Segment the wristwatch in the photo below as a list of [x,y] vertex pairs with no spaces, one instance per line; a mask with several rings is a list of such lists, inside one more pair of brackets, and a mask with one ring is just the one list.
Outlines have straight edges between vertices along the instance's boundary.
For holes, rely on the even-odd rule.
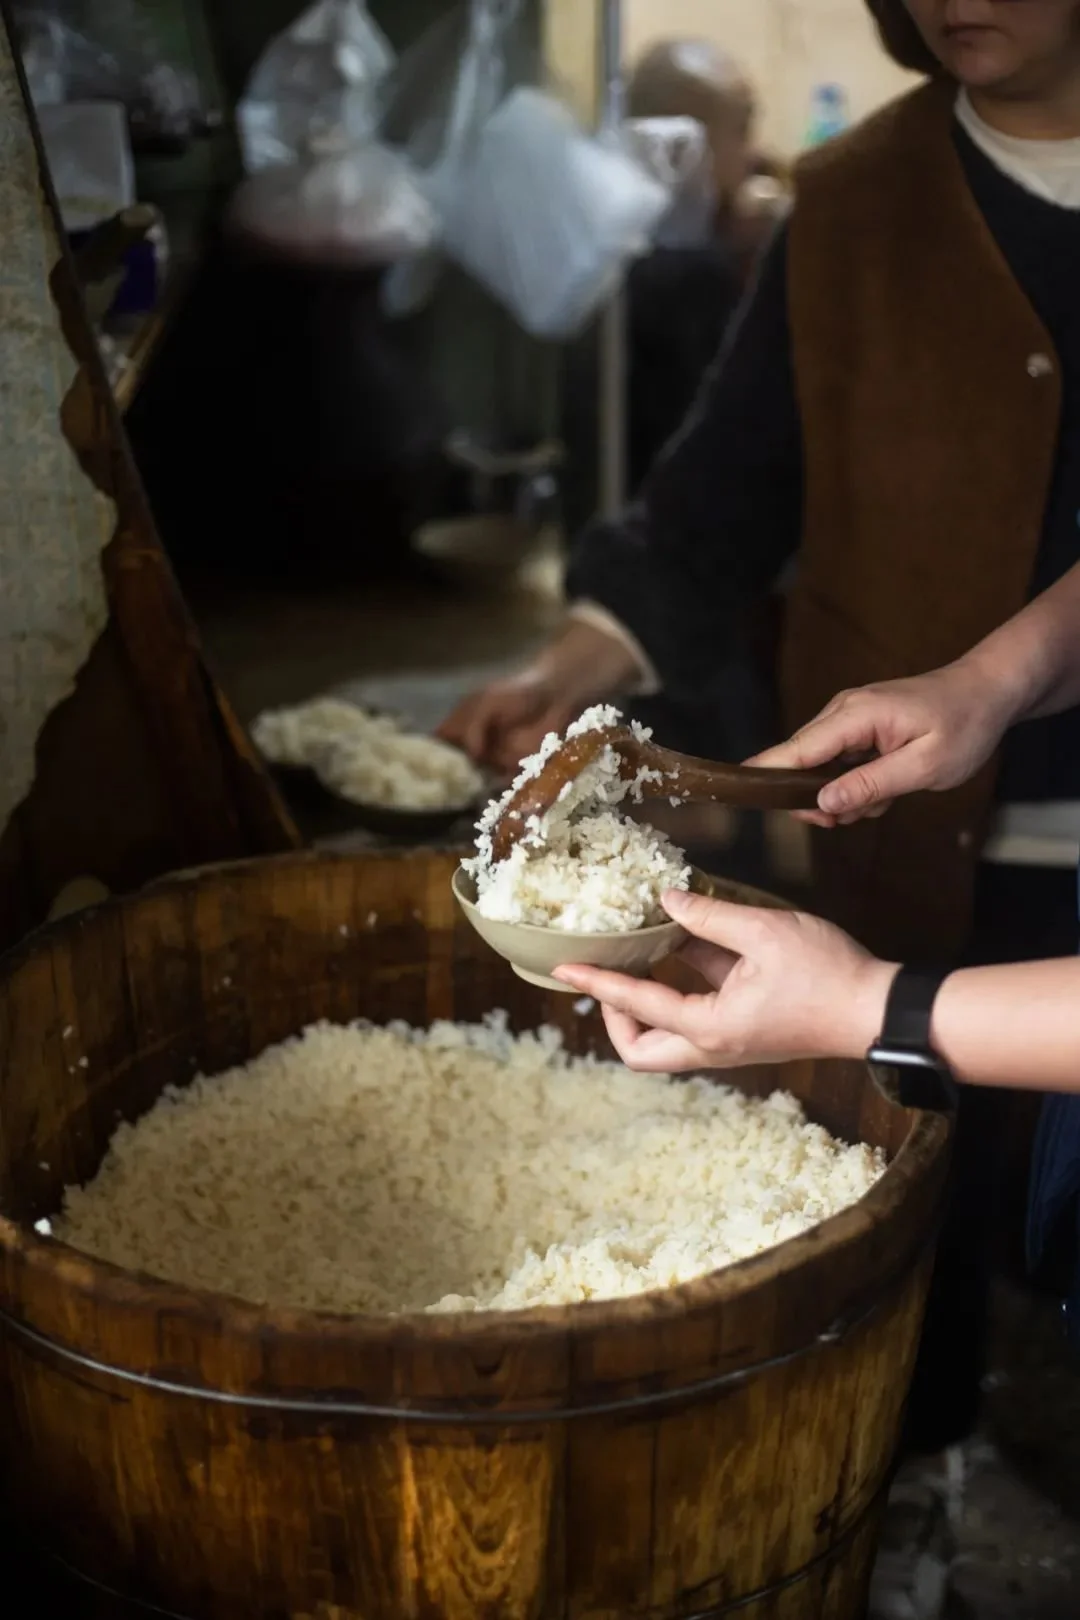
[[903,1107],[942,1112],[955,1111],[959,1090],[946,1062],[934,1051],[930,1036],[933,1007],[941,985],[951,974],[952,969],[930,969],[902,966],[890,987],[881,1034],[866,1055],[876,1085],[889,1099]]

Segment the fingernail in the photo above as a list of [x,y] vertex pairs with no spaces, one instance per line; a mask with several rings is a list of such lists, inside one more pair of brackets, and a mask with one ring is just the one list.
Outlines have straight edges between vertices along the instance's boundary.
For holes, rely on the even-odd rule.
[[842,813],[848,806],[848,795],[846,791],[836,786],[829,786],[823,789],[819,797],[819,808],[825,813],[834,815]]
[[662,903],[666,910],[677,909],[686,905],[691,898],[687,891],[679,889],[669,889],[662,894]]
[[552,971],[552,977],[564,982],[575,984],[579,979],[581,970],[573,965],[569,966],[557,966]]

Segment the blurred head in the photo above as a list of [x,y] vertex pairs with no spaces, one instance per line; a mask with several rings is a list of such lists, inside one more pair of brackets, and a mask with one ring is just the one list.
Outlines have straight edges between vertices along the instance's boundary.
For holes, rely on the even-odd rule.
[[970,89],[1006,98],[1052,95],[1069,76],[1080,75],[1080,0],[866,0],[887,50],[900,65],[929,74],[945,73]]
[[660,42],[649,48],[637,62],[628,85],[628,114],[635,118],[692,117],[707,130],[717,202],[721,208],[729,205],[751,170],[751,144],[756,111],[754,94],[744,73],[728,54],[708,40],[687,39]]

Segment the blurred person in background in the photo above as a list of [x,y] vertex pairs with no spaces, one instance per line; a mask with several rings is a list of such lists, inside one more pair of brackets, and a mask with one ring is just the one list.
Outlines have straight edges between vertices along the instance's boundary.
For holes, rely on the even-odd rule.
[[694,119],[705,131],[707,162],[689,181],[654,249],[632,265],[628,278],[629,442],[629,488],[636,493],[662,449],[684,420],[742,296],[758,254],[775,220],[775,212],[752,185],[757,101],[747,76],[733,58],[711,42],[691,39],[661,42],[650,47],[636,64],[627,89],[627,115],[632,120]]
[[[865,0],[891,56],[926,82],[797,165],[793,209],[764,254],[752,290],[684,427],[653,468],[640,497],[618,521],[594,526],[578,542],[567,575],[571,610],[562,634],[523,671],[466,700],[443,733],[502,771],[589,704],[652,690],[709,697],[720,687],[748,612],[789,564],[797,564],[785,611],[781,679],[785,729],[795,731],[839,691],[948,664],[1062,576],[1080,554],[1080,0]],[[1080,837],[1080,718],[1075,713],[1031,720],[1011,733],[1000,754],[954,792],[905,800],[889,817],[823,836],[815,849],[816,904],[883,958],[987,963],[1068,955],[1076,945],[1075,870]],[[952,1205],[944,1232],[908,1426],[912,1449],[936,1454],[970,1433],[978,1411],[988,1297],[988,1241],[998,1214],[1002,1120],[989,1095],[969,1093],[959,1113]]]
[[[693,120],[704,134],[704,161],[689,168],[650,252],[631,265],[626,281],[626,471],[629,493],[638,494],[653,463],[686,418],[748,285],[756,259],[786,202],[779,168],[756,151],[757,96],[741,65],[717,44],[702,38],[661,40],[646,49],[634,65],[627,87],[626,110],[631,134]],[[764,745],[774,732],[772,603],[764,601],[730,666],[722,689],[701,702],[692,694],[665,693],[641,699],[634,711],[675,746],[696,753],[745,755]],[[563,425],[566,453],[563,493],[564,520],[571,535],[595,516],[599,379],[595,333],[570,350],[565,376]],[[764,853],[759,819],[742,817],[738,823],[739,846],[729,854],[745,877],[758,880]]]
[[[768,164],[754,153],[756,98],[748,79],[734,59],[710,41],[689,39],[656,42],[638,60],[628,81],[626,110],[630,123],[693,119],[704,131],[706,161],[682,183],[653,250],[632,264],[626,286],[628,388],[627,463],[629,491],[636,494],[658,454],[683,422],[743,294],[755,260],[782,205],[783,184],[759,171]],[[567,370],[564,417],[569,463],[575,479],[568,493],[568,522],[574,531],[592,516],[597,452],[596,409],[598,386],[595,345],[591,340],[572,351]]]

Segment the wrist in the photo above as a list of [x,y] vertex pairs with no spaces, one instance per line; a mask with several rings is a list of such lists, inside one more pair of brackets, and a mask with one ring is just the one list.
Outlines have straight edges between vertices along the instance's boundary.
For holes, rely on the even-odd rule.
[[843,1056],[853,1059],[862,1059],[879,1038],[884,1028],[889,995],[899,969],[899,964],[868,957],[859,967],[850,983],[843,987],[841,1013],[845,1034]]
[[618,696],[632,689],[641,675],[632,653],[623,641],[583,621],[571,620],[557,639],[538,656],[533,667],[538,678],[558,685],[567,696],[585,707],[594,702]]
[[1038,707],[1052,680],[1052,674],[1037,642],[1024,654],[1024,649],[1014,649],[998,644],[996,636],[990,638],[960,658],[953,668],[974,686],[974,699],[990,718],[1001,737],[1015,724],[1030,716]]
[[971,969],[958,969],[944,982],[935,1000],[930,1023],[930,1039],[935,1051],[943,1055],[952,1051],[952,1025],[957,1005],[963,1007]]

